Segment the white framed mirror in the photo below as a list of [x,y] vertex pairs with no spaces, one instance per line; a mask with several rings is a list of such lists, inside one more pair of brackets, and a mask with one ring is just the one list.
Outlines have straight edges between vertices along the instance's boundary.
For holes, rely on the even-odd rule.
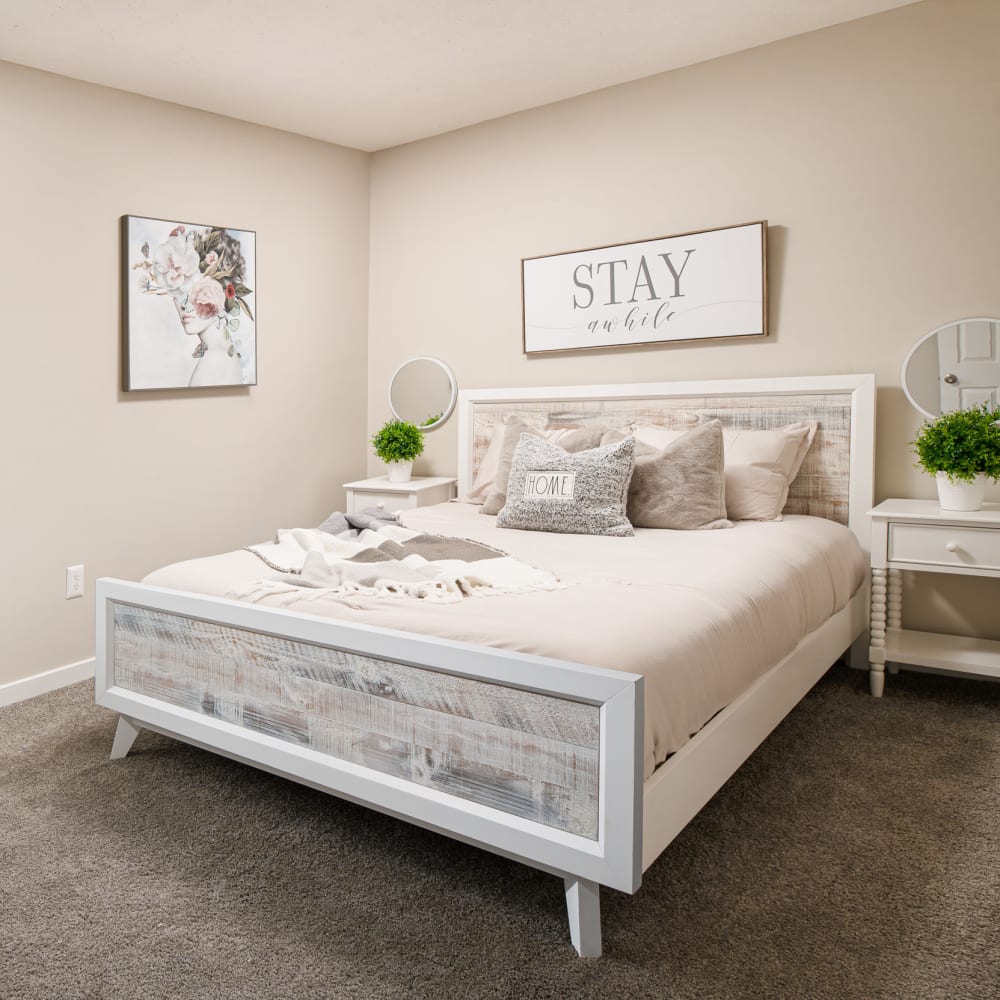
[[932,419],[943,413],[987,403],[992,407],[1000,406],[1000,319],[979,317],[950,322],[930,331],[911,348],[903,362],[901,379],[905,394],[912,405],[925,417]]
[[453,411],[457,400],[457,381],[451,368],[439,359],[427,356],[411,358],[397,368],[390,382],[388,394],[390,408],[395,418],[413,423],[425,432],[437,429],[446,421]]

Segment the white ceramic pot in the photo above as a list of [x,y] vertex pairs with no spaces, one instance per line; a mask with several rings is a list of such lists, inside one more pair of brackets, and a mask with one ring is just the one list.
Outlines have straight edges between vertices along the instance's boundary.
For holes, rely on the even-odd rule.
[[972,483],[962,480],[952,480],[943,472],[937,472],[935,476],[941,509],[952,511],[975,511],[981,509],[984,501],[986,486],[986,477],[980,474]]
[[391,462],[387,463],[388,475],[389,482],[398,484],[409,482],[411,478],[413,462],[411,461],[404,462]]

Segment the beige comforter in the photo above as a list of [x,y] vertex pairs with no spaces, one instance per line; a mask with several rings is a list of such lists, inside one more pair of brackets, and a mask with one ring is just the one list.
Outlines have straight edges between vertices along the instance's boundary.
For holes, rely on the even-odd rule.
[[[469,538],[502,548],[515,557],[555,573],[572,585],[562,590],[469,598],[457,604],[431,604],[414,598],[358,596],[288,603],[288,594],[259,602],[344,620],[438,636],[644,674],[645,684],[645,776],[810,632],[846,604],[864,578],[864,556],[851,531],[829,520],[791,515],[781,522],[738,522],[733,529],[706,531],[637,530],[634,538],[596,537],[498,529],[476,506],[453,503],[403,512],[402,523],[415,530]],[[251,553],[243,550],[170,565],[145,577],[144,583],[217,596],[245,592],[250,582],[280,578]]]

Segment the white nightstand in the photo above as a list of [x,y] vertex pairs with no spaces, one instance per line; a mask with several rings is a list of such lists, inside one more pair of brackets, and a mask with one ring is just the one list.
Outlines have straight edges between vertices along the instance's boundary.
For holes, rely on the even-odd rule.
[[405,483],[390,483],[386,476],[342,484],[346,491],[346,512],[351,513],[370,507],[376,507],[389,513],[448,501],[455,496],[457,479],[444,477],[415,477]]
[[1000,642],[966,637],[902,629],[902,571],[935,572],[1000,578],[1000,504],[993,503],[976,512],[942,511],[935,501],[893,499],[884,501],[871,511],[872,525],[871,567],[872,565],[870,672],[871,693],[877,697],[883,694],[885,663],[907,664],[1000,679]]

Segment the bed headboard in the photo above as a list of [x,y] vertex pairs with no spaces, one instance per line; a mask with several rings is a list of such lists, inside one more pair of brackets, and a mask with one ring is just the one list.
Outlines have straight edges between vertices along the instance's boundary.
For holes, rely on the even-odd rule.
[[785,512],[826,517],[849,526],[867,552],[869,545],[868,511],[873,503],[875,378],[872,374],[839,375],[633,384],[462,390],[459,395],[459,497],[468,492],[495,426],[507,415],[517,413],[539,417],[553,423],[599,423],[622,429],[635,421],[684,428],[698,417],[719,417],[724,428],[766,429],[805,419],[819,423],[816,437],[790,492]]

